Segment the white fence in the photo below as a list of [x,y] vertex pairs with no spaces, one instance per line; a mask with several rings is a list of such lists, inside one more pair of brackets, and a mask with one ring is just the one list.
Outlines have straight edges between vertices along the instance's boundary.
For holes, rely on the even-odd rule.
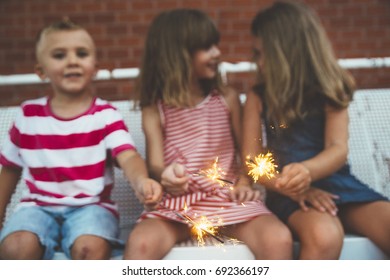
[[[381,57],[379,58],[362,58],[340,59],[338,61],[341,66],[348,69],[373,68],[390,67],[390,57]],[[95,79],[98,80],[125,79],[135,79],[139,74],[139,68],[119,68],[111,71],[106,69],[99,70]],[[45,83],[45,81],[41,81],[37,75],[33,73],[27,73],[29,74],[0,75],[0,86],[13,85],[34,84]],[[223,81],[226,82],[228,73],[252,72],[256,69],[255,63],[245,61],[243,62],[233,63],[225,62],[221,62],[219,68]]]

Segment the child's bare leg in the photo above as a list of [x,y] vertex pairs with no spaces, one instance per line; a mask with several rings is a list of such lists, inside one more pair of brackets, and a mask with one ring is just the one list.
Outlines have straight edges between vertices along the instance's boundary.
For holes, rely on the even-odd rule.
[[378,202],[362,203],[358,203],[344,206],[340,211],[342,221],[346,228],[348,230],[361,235],[366,236],[376,244],[390,257],[390,202],[386,201],[376,201]]
[[188,226],[184,224],[158,219],[147,219],[136,225],[136,226],[128,238],[124,254],[124,259],[162,259],[176,243],[189,238],[190,234]]
[[18,259],[31,260],[38,259],[42,259],[44,251],[44,249],[40,242],[38,238],[34,233],[26,231],[19,231],[13,233],[6,237],[0,245],[0,259],[14,260]]
[[343,243],[344,233],[341,223],[338,217],[331,216],[330,214],[317,211],[318,210],[310,209],[307,211],[298,210],[289,217],[288,223],[294,234],[298,236],[300,243],[300,248],[299,259],[338,259],[340,255]]
[[254,254],[256,259],[292,259],[292,237],[290,232],[286,225],[284,225],[275,215],[263,215],[247,222],[241,223],[227,228],[226,234],[239,240],[244,242]]
[[110,243],[106,240],[100,237],[92,235],[82,235],[76,239],[71,249],[71,253],[72,259],[79,260],[92,260],[109,259],[111,256],[111,247]]

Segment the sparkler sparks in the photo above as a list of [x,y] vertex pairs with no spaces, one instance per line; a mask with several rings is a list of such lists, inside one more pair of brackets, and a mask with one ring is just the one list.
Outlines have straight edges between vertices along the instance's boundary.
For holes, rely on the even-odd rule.
[[[206,244],[204,238],[208,236],[214,239],[220,243],[217,244],[224,244],[225,242],[224,237],[220,237],[218,230],[218,226],[213,226],[217,223],[209,221],[206,216],[197,217],[196,213],[193,218],[187,214],[187,205],[184,203],[183,211],[176,211],[167,207],[162,204],[160,204],[162,208],[170,211],[183,221],[184,221],[191,226],[191,231],[197,239],[199,246],[203,246]],[[218,156],[210,168],[206,169],[201,169],[197,172],[191,175],[202,176],[218,184],[222,187],[226,186],[231,185],[230,188],[233,188],[233,182],[224,178],[226,174],[221,167],[218,166]],[[223,225],[223,223],[220,219],[217,224]],[[232,239],[227,242],[237,242]]]
[[207,169],[203,169],[198,172],[193,174],[196,175],[203,176],[213,181],[218,183],[221,187],[224,187],[230,184],[231,185],[233,185],[233,182],[225,179],[222,177],[227,174],[218,166],[218,157],[217,157],[213,164],[211,168]]
[[260,177],[265,176],[268,178],[273,178],[277,172],[276,167],[278,166],[274,164],[274,160],[272,156],[272,153],[268,152],[267,154],[260,154],[253,159],[248,156],[246,162],[247,165],[250,169],[248,173],[248,175],[252,176],[254,183],[258,181]]
[[[184,213],[180,213],[176,211],[166,207],[161,204],[160,204],[162,207],[173,212],[174,214],[192,226],[192,231],[196,236],[198,241],[198,245],[202,247],[205,243],[204,240],[204,236],[206,235],[210,236],[222,244],[224,243],[224,240],[217,236],[217,233],[218,227],[214,227],[211,222],[207,220],[206,216],[201,216],[200,220],[195,220]],[[184,210],[185,211],[187,211],[187,206],[185,203]]]
[[218,228],[213,226],[211,222],[204,216],[201,216],[199,220],[199,221],[193,223],[192,231],[196,236],[198,241],[198,245],[201,246],[205,245],[204,237],[205,235],[209,235],[221,243],[224,243],[224,241],[216,235],[217,233]]
[[198,241],[198,245],[202,247],[205,243],[204,240],[204,236],[207,235],[211,236],[213,238],[219,242],[223,244],[224,240],[217,236],[217,230],[218,228],[213,226],[211,222],[207,220],[206,216],[201,216],[199,220],[200,221],[196,221],[192,219],[192,218],[185,214],[181,214],[176,212],[177,215],[192,225],[192,231],[196,236]]

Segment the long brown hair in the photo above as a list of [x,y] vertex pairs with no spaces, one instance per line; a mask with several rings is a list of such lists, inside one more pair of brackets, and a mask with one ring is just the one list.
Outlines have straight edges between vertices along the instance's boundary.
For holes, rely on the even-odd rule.
[[262,40],[264,56],[264,66],[262,79],[265,84],[265,92],[264,96],[267,107],[267,117],[277,127],[281,125],[290,125],[293,121],[305,118],[308,106],[305,102],[316,100],[322,100],[337,108],[343,108],[347,107],[352,98],[355,84],[351,75],[339,66],[332,49],[331,44],[321,23],[315,12],[303,4],[296,2],[277,2],[268,8],[258,13],[252,22],[251,29],[252,35]]
[[[163,12],[156,17],[151,25],[146,38],[145,47],[137,87],[141,107],[152,105],[161,100],[166,104],[181,107],[189,105],[189,87],[192,80],[192,56],[195,51],[202,49],[207,49],[219,42],[219,33],[216,27],[212,21],[206,14],[199,10],[193,9],[176,9]],[[206,92],[214,88],[219,88],[220,84],[218,74],[216,78],[210,81],[200,81],[201,85]]]

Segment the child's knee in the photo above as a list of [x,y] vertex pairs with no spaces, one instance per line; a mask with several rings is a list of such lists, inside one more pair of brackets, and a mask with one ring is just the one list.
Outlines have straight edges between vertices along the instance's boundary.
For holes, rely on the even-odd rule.
[[324,251],[336,249],[340,251],[342,246],[344,237],[344,233],[342,229],[335,225],[327,224],[329,225],[322,225],[314,226],[310,232],[308,232],[306,237],[301,240],[301,241],[314,248],[318,251]]
[[163,245],[163,241],[147,233],[143,233],[136,231],[134,231],[129,237],[127,243],[128,250],[131,250],[133,254],[142,255],[147,255],[151,254],[151,252],[160,246]]
[[42,258],[43,252],[43,248],[39,241],[38,237],[33,233],[25,231],[18,231],[9,235],[4,239],[0,245],[0,259],[38,259]]
[[266,237],[264,238],[267,240],[266,244],[269,244],[269,246],[275,249],[277,248],[292,252],[293,242],[293,238],[291,232],[288,228],[287,226],[281,225],[279,226],[274,226],[273,230],[269,230]]
[[293,239],[292,234],[290,230],[286,225],[279,221],[275,222],[275,221],[270,224],[267,225],[267,229],[263,233],[266,234],[266,239],[279,244],[284,244],[287,246],[292,246],[293,242]]
[[87,260],[87,259],[91,260],[96,259],[106,259],[110,258],[111,251],[111,247],[110,243],[102,238],[94,236],[81,236],[75,241],[71,249],[71,254],[73,259],[78,259],[82,260],[83,259]]
[[291,232],[286,225],[285,227],[280,227],[275,235],[276,241],[277,242],[282,245],[290,247],[294,246],[293,245],[293,238]]

